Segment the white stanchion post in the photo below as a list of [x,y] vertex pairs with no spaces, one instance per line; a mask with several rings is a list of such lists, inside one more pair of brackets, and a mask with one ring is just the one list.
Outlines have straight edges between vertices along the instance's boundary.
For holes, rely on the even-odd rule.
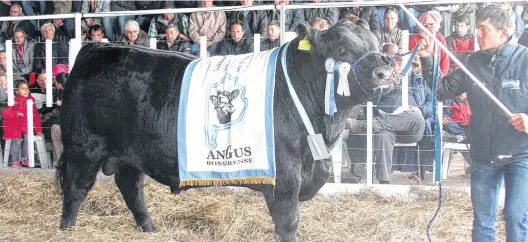
[[280,25],[280,44],[281,46],[288,42],[286,39],[285,33],[286,29],[285,18],[286,8],[285,4],[281,4],[280,7],[280,14],[279,19]]
[[297,37],[297,36],[296,32],[285,32],[284,39],[285,44],[286,42],[290,42]]
[[46,106],[48,107],[52,107],[53,103],[53,99],[52,94],[53,96],[52,87],[53,82],[52,77],[52,60],[53,56],[52,51],[52,40],[47,39],[45,42],[45,59],[46,79]]
[[156,47],[157,41],[157,39],[155,38],[150,38],[150,48],[154,49],[158,48]]
[[104,43],[109,43],[109,40],[106,38],[104,38],[100,41]]
[[255,53],[260,52],[260,44],[261,40],[260,38],[260,34],[254,34],[254,51]]
[[7,92],[8,100],[8,106],[13,106],[14,104],[14,88],[13,63],[13,49],[12,40],[6,40],[5,44],[6,48],[6,69],[8,93]]
[[200,58],[206,58],[207,56],[207,40],[206,36],[201,36],[200,39]]
[[[443,138],[441,134],[440,137],[440,142],[441,155],[440,162],[442,162],[441,169],[441,179],[447,179],[447,174],[448,168],[449,170],[448,164],[443,163],[444,159],[443,154],[444,156],[443,149]],[[444,125],[442,124],[443,114],[443,102],[437,102],[437,106],[438,120],[441,125]],[[433,174],[435,174],[437,173],[433,170]],[[434,175],[433,176],[433,182],[435,182],[434,177]],[[436,168],[436,166],[432,166],[435,168]]]
[[407,53],[409,50],[409,44],[410,34],[408,30],[402,30],[402,50],[401,48],[400,53]]
[[81,42],[80,39],[70,39],[70,46],[69,61],[69,65],[70,73],[73,68],[77,55],[80,50],[81,46]]
[[33,112],[33,100],[29,99],[30,100],[27,100],[27,126],[28,134],[27,132],[28,145],[28,149],[29,167],[34,167],[34,133]]
[[367,172],[366,177],[367,175],[366,181],[367,185],[372,185],[373,181],[373,103],[368,101],[367,106],[367,123],[366,150],[367,148],[366,163]]
[[80,40],[82,39],[82,24],[81,17],[82,17],[81,13],[75,13],[75,39]]

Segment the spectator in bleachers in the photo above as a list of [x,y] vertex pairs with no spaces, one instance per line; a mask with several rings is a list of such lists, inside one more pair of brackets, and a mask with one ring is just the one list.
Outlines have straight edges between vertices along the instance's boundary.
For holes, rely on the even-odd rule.
[[[136,5],[137,10],[156,10],[168,8],[172,8],[174,6],[173,5],[172,1],[164,0],[157,0],[155,1],[149,0],[147,1],[133,1]],[[148,32],[148,31],[151,21],[156,15],[140,15],[136,20],[142,31]]]
[[[11,21],[6,21],[2,22],[1,29],[2,36],[4,40],[3,42],[8,39],[12,39],[16,29],[23,29],[25,33],[29,36],[33,38],[35,37],[35,28],[31,21],[27,20],[15,20]],[[23,10],[20,4],[15,4],[10,5],[9,16],[24,16]]]
[[267,29],[267,38],[261,42],[260,50],[263,51],[272,49],[280,46],[280,30],[279,23],[276,21],[271,21]]
[[15,76],[14,80],[20,80],[22,75],[29,74],[33,70],[34,62],[35,41],[27,36],[23,29],[18,29],[14,31],[13,44],[13,73]]
[[328,25],[326,20],[321,18],[315,18],[311,23],[311,28],[314,30],[318,31],[322,31],[328,29]]
[[340,11],[340,19],[344,18],[348,18],[348,14],[353,14],[359,18],[365,20],[368,24],[369,28],[372,32],[376,32],[380,29],[380,25],[378,21],[378,12],[376,8],[374,7],[349,7],[345,8],[341,8]]
[[230,34],[231,38],[223,39],[218,45],[214,55],[234,55],[250,53],[254,51],[254,45],[252,39],[246,37],[242,26],[243,24],[239,22],[235,22],[231,24],[231,32]]
[[[74,10],[72,0],[52,0],[54,8],[53,13],[54,14],[66,14],[74,12],[79,12],[81,11],[80,7],[79,9],[75,9]],[[69,38],[73,38],[75,35],[75,19],[64,19],[63,21],[66,27],[68,34]],[[82,2],[78,1],[73,1],[73,2],[77,3],[76,6],[80,3],[82,4]]]
[[[68,64],[69,46],[67,42],[61,41],[55,36],[55,26],[51,23],[44,23],[41,28],[41,34],[44,40],[52,40],[52,65],[59,64]],[[45,42],[40,42],[35,45],[35,51],[34,70],[39,70],[37,69],[45,68],[45,61],[46,53]]]
[[[194,54],[199,53],[200,47],[200,40],[201,36],[205,36],[207,40],[207,49],[209,53],[215,53],[216,46],[220,42],[225,38],[226,34],[226,22],[227,22],[225,13],[222,11],[208,11],[206,12],[196,12],[192,13],[190,17],[189,32],[189,37],[194,43],[192,46],[192,53]],[[201,0],[201,7],[208,8],[213,7],[213,0]]]
[[[307,22],[311,23],[317,18],[321,18],[326,20],[328,24],[329,29],[330,28],[335,24],[338,22],[340,13],[338,8],[316,8],[312,9],[304,9],[304,13],[305,19]],[[310,0],[315,3],[319,3],[323,0]]]
[[3,51],[0,51],[0,70],[2,73],[6,73],[6,54],[5,50],[1,50]]
[[130,20],[126,23],[125,28],[125,32],[122,37],[121,42],[126,45],[139,45],[143,46],[148,47],[150,46],[150,42],[149,37],[147,33],[140,29],[138,23],[134,20]]
[[397,53],[398,54],[400,49],[399,48],[397,44],[392,43],[388,43],[382,46],[382,52],[386,53],[391,57],[395,57]]
[[9,16],[10,14],[11,1],[0,1],[0,16]]
[[[408,97],[408,108],[402,108],[402,89],[396,88],[386,94],[382,94],[379,99],[375,104],[373,124],[373,150],[374,164],[376,164],[376,177],[380,184],[390,184],[392,167],[394,146],[396,142],[401,143],[415,143],[421,141],[427,128],[426,119],[430,119],[432,115],[432,93],[423,79],[417,75],[412,77],[409,82]],[[347,119],[347,126],[350,131],[349,148],[365,148],[365,135],[367,127],[365,117],[367,112],[363,111],[363,118],[353,119]],[[398,74],[401,71],[401,58],[396,61],[395,70]]]
[[[35,1],[27,0],[22,0],[21,3],[24,12],[26,16],[32,16],[36,15],[36,12],[40,13],[40,15],[42,15],[46,14],[46,1],[44,0]],[[35,26],[37,26],[37,20],[31,20],[32,24]],[[34,8],[34,4],[37,3],[38,3],[39,6],[37,7],[38,11],[35,11]],[[0,16],[4,16],[2,15],[0,15]]]
[[376,31],[373,31],[379,42],[381,46],[388,43],[393,43],[397,45],[400,50],[402,49],[402,45],[403,41],[402,34],[401,30],[397,27],[398,21],[398,14],[397,9],[390,7],[385,10],[384,27]]
[[59,19],[61,18],[57,19],[53,19],[52,22],[52,23],[55,28],[55,33],[54,35],[59,39],[64,41],[68,41],[69,40],[68,31],[63,22],[63,19]]
[[[464,63],[469,55],[475,51],[475,43],[474,36],[469,33],[470,27],[470,18],[466,15],[454,16],[454,19],[456,24],[455,29],[457,31],[446,38],[447,47],[460,61]],[[450,68],[453,69],[459,67],[451,60]]]
[[[81,13],[93,13],[106,12],[110,12],[110,6],[111,0],[83,0],[82,3]],[[102,25],[102,19],[100,18],[83,18],[82,21],[82,26],[86,28],[86,29],[90,29],[93,25]]]
[[455,98],[444,102],[444,116],[443,120],[444,128],[448,133],[458,136],[456,142],[462,142],[467,136],[467,129],[470,121],[471,115],[471,110],[468,102],[466,93],[463,93]]
[[[111,17],[103,18],[103,25],[105,30],[105,34],[109,39],[113,40],[117,39],[124,34],[125,25],[127,21],[135,19],[137,17],[133,16],[115,16]],[[110,7],[110,11],[131,11],[138,10],[136,6],[135,1],[123,0],[111,0]]]
[[191,43],[180,36],[182,36],[179,32],[177,26],[169,25],[164,29],[165,31],[165,38],[158,42],[157,45],[157,49],[163,50],[167,50],[186,53],[191,53]]
[[90,36],[90,40],[93,41],[97,42],[101,42],[103,38],[105,38],[104,32],[104,28],[100,25],[96,24],[94,26],[93,24],[89,30]]
[[[267,25],[269,22],[268,17],[266,11],[233,11],[229,12],[226,12],[227,21],[228,27],[233,23],[238,22],[243,23],[244,34],[245,33],[247,37],[252,37],[256,34],[260,34],[261,38],[265,38],[267,34]],[[253,0],[240,0],[242,6],[253,6]]]
[[[435,44],[426,33],[422,33],[420,30],[420,34],[416,34],[409,38],[409,50],[413,50],[420,41],[422,43],[420,49],[426,49],[432,52],[437,53],[434,51],[439,50],[440,70],[445,77],[448,74],[450,66],[450,62],[449,58],[446,53],[437,46]],[[438,33],[442,19],[440,13],[436,11],[429,11],[423,13],[419,16],[419,20],[431,33],[435,35],[436,39],[439,40],[445,47],[447,44],[444,36]]]
[[[285,25],[284,27],[286,32],[295,32],[297,29],[297,25],[301,23],[305,22],[304,10],[302,9],[288,9],[290,10],[286,10]],[[280,10],[278,9],[274,9],[276,10],[271,10],[267,11],[268,18],[270,22],[272,21],[276,21],[280,23]],[[274,0],[275,4],[289,4],[290,0]]]
[[[165,29],[171,26],[177,28],[179,38],[189,41],[190,40],[188,36],[189,34],[189,17],[184,14],[166,13],[164,14],[158,15],[158,17],[154,19],[156,28],[154,29],[149,29],[149,36],[156,36],[161,33],[165,33]],[[156,31],[155,33],[151,33],[151,31]],[[165,9],[170,9],[169,7]]]
[[[3,139],[7,140],[11,138],[10,157],[11,167],[20,167],[20,165],[27,167],[29,163],[27,150],[28,142],[27,135],[28,131],[27,126],[27,116],[32,114],[33,118],[34,129],[29,132],[34,132],[39,136],[42,136],[42,129],[40,117],[37,112],[35,99],[29,94],[27,82],[21,81],[17,81],[16,85],[16,91],[15,102],[13,106],[8,106],[1,112],[4,119],[2,124],[3,126],[4,134]],[[26,102],[31,99],[34,102],[33,107],[33,113],[28,114]]]

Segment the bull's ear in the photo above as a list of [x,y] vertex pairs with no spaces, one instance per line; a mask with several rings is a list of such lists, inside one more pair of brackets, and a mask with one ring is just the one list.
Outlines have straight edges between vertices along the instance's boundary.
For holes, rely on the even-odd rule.
[[311,27],[308,22],[303,22],[297,25],[297,30],[296,32],[299,37],[299,39],[303,39],[307,36],[310,41],[313,33],[313,29],[312,31]]
[[239,94],[240,91],[237,89],[236,89],[231,92],[231,96],[230,100],[233,100],[237,98]]

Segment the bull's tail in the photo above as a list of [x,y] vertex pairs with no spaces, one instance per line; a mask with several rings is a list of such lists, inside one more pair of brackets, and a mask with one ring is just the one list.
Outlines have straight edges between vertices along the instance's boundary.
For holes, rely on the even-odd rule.
[[67,162],[65,162],[63,158],[64,157],[62,154],[58,161],[56,167],[56,181],[61,195],[63,194],[64,188],[64,177],[66,173],[67,167]]

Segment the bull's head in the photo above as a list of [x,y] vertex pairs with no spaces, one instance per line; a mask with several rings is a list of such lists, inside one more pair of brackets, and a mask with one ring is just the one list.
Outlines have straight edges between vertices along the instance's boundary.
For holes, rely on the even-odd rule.
[[[311,44],[311,48],[310,53],[316,60],[319,59],[319,63],[331,58],[338,62],[342,62],[350,64],[350,71],[348,74],[348,84],[350,88],[350,97],[336,95],[336,102],[338,110],[348,109],[365,101],[370,98],[378,95],[381,91],[390,89],[394,84],[393,69],[391,66],[391,60],[389,56],[381,53],[378,41],[374,35],[368,30],[347,20],[342,20],[327,30],[321,32],[312,30],[308,25],[304,24],[298,25],[298,31],[299,39],[307,38]],[[324,64],[318,64],[324,72]]]
[[227,91],[222,91],[218,90],[216,95],[211,95],[210,98],[213,104],[217,114],[218,119],[221,124],[228,124],[231,120],[232,113],[236,112],[234,106],[231,102],[238,97],[240,90],[236,89],[231,92]]

